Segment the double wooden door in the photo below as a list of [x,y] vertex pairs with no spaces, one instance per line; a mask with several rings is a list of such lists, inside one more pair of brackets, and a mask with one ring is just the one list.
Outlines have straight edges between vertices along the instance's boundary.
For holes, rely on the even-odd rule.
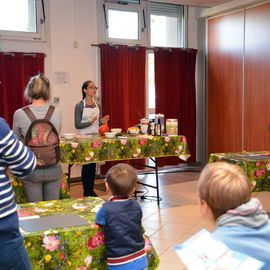
[[207,132],[207,136],[208,154],[216,152],[227,152],[270,150],[270,36],[269,32],[270,18],[270,4],[264,4],[214,18],[208,20],[208,64],[207,121],[208,125]]

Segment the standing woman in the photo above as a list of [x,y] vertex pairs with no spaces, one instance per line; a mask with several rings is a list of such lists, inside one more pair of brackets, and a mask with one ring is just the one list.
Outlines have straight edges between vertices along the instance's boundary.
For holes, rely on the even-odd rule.
[[[75,128],[78,129],[79,134],[97,134],[99,129],[100,124],[106,123],[109,119],[109,115],[105,115],[102,119],[101,116],[101,110],[99,105],[95,100],[97,88],[94,82],[90,80],[86,80],[82,85],[82,100],[76,104],[75,109]],[[90,163],[82,166],[81,176],[83,184],[84,196],[98,196],[94,191],[94,183],[96,171],[96,163]]]
[[[62,171],[60,163],[45,168],[37,167],[32,173],[22,180],[23,182],[25,192],[28,202],[34,202],[51,200],[55,200],[59,199],[60,189],[60,182],[62,174]],[[28,106],[37,119],[44,119],[50,105],[49,101],[51,92],[50,83],[48,79],[42,74],[38,74],[30,79],[25,90],[25,97],[32,103]],[[31,121],[22,107],[15,112],[13,119],[13,130],[20,140],[24,141],[26,134],[31,123]],[[61,112],[59,108],[55,107],[52,115],[50,121],[54,126],[59,134],[60,133],[61,121]]]

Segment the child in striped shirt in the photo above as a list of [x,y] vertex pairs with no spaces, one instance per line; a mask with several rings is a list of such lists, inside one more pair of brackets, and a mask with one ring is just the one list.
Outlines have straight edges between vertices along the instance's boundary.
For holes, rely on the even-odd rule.
[[30,149],[25,146],[22,142],[18,140],[7,124],[4,119],[0,118],[0,245],[1,249],[0,260],[0,269],[26,270],[30,270],[31,268],[28,256],[25,249],[23,239],[19,231],[19,224],[16,204],[14,201],[14,194],[10,180],[6,173],[9,169],[13,175],[17,177],[22,178],[34,170],[36,164],[36,160],[35,156]]

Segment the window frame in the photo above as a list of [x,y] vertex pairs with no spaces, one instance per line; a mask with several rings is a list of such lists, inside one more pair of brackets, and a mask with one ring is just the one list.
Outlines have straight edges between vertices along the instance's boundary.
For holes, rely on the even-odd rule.
[[[152,12],[151,8],[151,4],[153,3],[159,5],[160,3],[161,7],[163,5],[181,6],[182,8],[182,13],[181,15],[179,11],[177,18],[180,20],[177,26],[178,27],[177,44],[178,42],[177,48],[184,48],[186,45],[186,13],[187,15],[186,7],[185,5],[177,4],[166,3],[154,1],[150,1],[149,3],[149,7],[148,18],[149,22],[148,29],[149,29],[148,34],[148,43],[151,47],[151,15],[174,17],[169,15],[165,13],[167,12],[157,11]],[[182,32],[182,36],[181,38],[181,34]],[[181,18],[182,21],[180,21]],[[166,46],[161,46],[164,47]],[[172,46],[167,46],[170,47]]]
[[[150,89],[149,88],[149,72],[150,74],[149,67],[149,54],[154,55],[154,52],[151,50],[146,50],[146,110],[147,118],[149,114],[155,114],[155,107],[153,108],[149,106]],[[155,59],[152,60],[155,61]],[[153,78],[154,80],[156,79],[154,78]]]
[[[147,27],[144,23],[144,9],[142,4],[135,4],[129,3],[125,5],[117,3],[109,2],[104,2],[103,5],[103,17],[104,27],[103,29],[105,37],[104,38],[106,42],[111,43],[130,45],[144,45],[145,43],[146,38],[145,29]],[[111,10],[123,11],[132,12],[137,12],[138,14],[138,39],[128,39],[110,38],[109,36],[108,15],[108,11]]]
[[[5,30],[0,30],[0,35],[1,39],[14,40],[28,40],[41,41],[45,41],[45,23],[46,21],[44,17],[43,10],[42,1],[40,0],[36,0],[35,3],[36,3],[35,7],[36,13],[36,32],[15,31]],[[45,5],[44,8],[45,10]]]

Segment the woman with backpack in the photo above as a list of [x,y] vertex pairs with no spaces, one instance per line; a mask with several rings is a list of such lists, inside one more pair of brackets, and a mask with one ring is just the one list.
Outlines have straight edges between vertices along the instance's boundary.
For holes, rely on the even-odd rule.
[[61,121],[61,112],[59,108],[53,106],[49,103],[51,91],[49,80],[42,74],[38,74],[30,79],[26,87],[24,95],[31,104],[23,108],[18,109],[14,114],[13,119],[13,130],[20,140],[30,147],[35,153],[37,157],[37,167],[33,172],[24,179],[22,179],[25,193],[28,202],[34,202],[51,200],[55,200],[59,199],[60,189],[60,182],[62,175],[61,165],[59,161],[59,139],[58,134],[60,133]]

